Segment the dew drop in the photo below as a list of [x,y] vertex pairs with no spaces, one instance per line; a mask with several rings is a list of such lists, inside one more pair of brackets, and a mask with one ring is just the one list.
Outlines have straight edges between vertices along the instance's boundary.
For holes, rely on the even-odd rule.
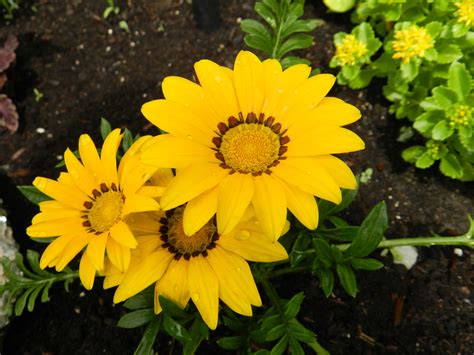
[[285,91],[284,90],[283,88],[279,88],[275,91],[279,94],[281,94]]
[[222,77],[220,76],[216,76],[215,75],[214,80],[219,83],[220,82],[222,81]]
[[198,301],[200,297],[199,293],[193,293],[192,298],[194,301]]
[[79,178],[79,174],[76,170],[73,170],[69,171],[69,172],[73,179],[78,180]]
[[186,139],[187,138],[191,140],[193,139],[193,136],[191,135],[186,135]]
[[250,236],[250,232],[247,230],[241,230],[237,232],[235,236],[235,239],[240,240],[247,240]]
[[237,272],[241,272],[243,270],[239,267],[237,267],[236,270]]

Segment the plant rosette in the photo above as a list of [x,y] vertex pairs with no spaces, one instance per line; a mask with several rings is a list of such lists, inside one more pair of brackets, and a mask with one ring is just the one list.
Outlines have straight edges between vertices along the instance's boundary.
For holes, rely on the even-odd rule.
[[352,88],[361,88],[368,85],[374,74],[373,70],[366,65],[371,63],[371,56],[375,54],[382,44],[375,36],[374,32],[370,24],[364,22],[352,30],[350,34],[342,32],[335,34],[334,39],[334,43],[336,47],[336,52],[330,63],[331,68],[339,66],[342,68],[337,77],[339,83],[348,85]]

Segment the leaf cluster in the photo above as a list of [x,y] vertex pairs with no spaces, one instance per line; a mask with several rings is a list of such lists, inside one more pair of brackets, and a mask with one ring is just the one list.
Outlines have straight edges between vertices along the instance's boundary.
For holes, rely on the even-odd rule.
[[25,309],[31,312],[34,310],[35,304],[38,299],[43,303],[49,300],[49,292],[53,284],[57,282],[63,282],[66,291],[69,291],[69,285],[79,275],[74,271],[68,268],[59,273],[54,273],[41,269],[39,265],[39,253],[28,249],[26,257],[28,264],[28,268],[24,263],[23,255],[17,252],[15,261],[12,261],[6,257],[1,257],[0,262],[3,268],[3,271],[6,276],[7,282],[0,286],[0,294],[8,293],[6,305],[11,308],[6,310],[10,315],[13,311],[16,316],[21,315]]
[[12,19],[14,11],[18,10],[20,6],[21,0],[0,0],[0,7],[3,9],[4,13],[4,18],[8,20]]
[[[402,155],[405,160],[423,169],[432,166],[436,161],[440,162],[439,169],[446,176],[464,181],[474,181],[474,139],[472,131],[474,126],[474,95],[472,89],[474,34],[471,27],[458,18],[457,6],[451,1],[402,0],[398,1],[380,0],[361,0],[352,13],[352,20],[359,24],[351,32],[367,49],[367,53],[357,61],[349,65],[343,63],[335,56],[330,63],[333,68],[339,65],[338,82],[359,90],[368,85],[374,77],[386,78],[386,84],[383,89],[384,96],[392,103],[390,110],[397,118],[406,118],[411,121],[413,128],[410,133],[418,132],[417,139],[425,142],[424,146],[419,145],[406,149]],[[424,29],[431,38],[431,43],[423,54],[404,60],[393,57],[397,53],[394,48],[395,32],[406,30],[413,26]],[[459,106],[468,107],[467,123],[455,124],[452,118]],[[334,40],[336,47],[348,34],[340,32],[335,35]],[[398,141],[404,141],[410,138],[405,129]],[[377,35],[382,40],[383,46],[378,45]]]
[[[8,80],[6,72],[17,57],[15,52],[19,44],[17,39],[14,35],[9,35],[2,46],[0,48],[0,92]],[[19,116],[15,105],[11,99],[6,95],[2,93],[0,96],[0,127],[4,127],[12,132],[16,132],[19,125]],[[0,0],[0,4],[2,4],[1,0]]]
[[307,48],[311,46],[313,42],[313,36],[308,34],[321,24],[321,20],[311,19],[300,19],[304,11],[304,0],[262,0],[256,2],[254,9],[263,20],[265,24],[260,21],[249,19],[245,19],[240,22],[241,30],[247,34],[243,40],[249,47],[263,51],[268,57],[278,59],[284,68],[299,63],[310,64],[307,60],[293,56],[287,56],[288,53],[293,51]]

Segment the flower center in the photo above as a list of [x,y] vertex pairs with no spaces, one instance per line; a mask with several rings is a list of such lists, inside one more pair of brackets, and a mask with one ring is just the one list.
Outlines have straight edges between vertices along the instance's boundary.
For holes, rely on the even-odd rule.
[[87,210],[83,218],[87,220],[83,222],[83,226],[88,227],[88,232],[99,234],[109,230],[113,225],[119,221],[121,217],[125,198],[121,191],[118,190],[115,184],[112,184],[110,190],[104,182],[100,186],[100,191],[95,188],[92,192],[92,199],[83,203]]
[[179,207],[166,212],[166,216],[160,219],[161,226],[160,228],[161,238],[164,243],[162,246],[175,255],[174,258],[178,261],[182,256],[186,260],[199,255],[207,256],[207,251],[215,247],[215,243],[219,238],[216,227],[212,220],[210,221],[194,234],[188,237],[184,232],[183,221],[184,207]]
[[220,134],[212,139],[217,151],[215,155],[222,162],[221,167],[231,170],[231,173],[239,172],[245,174],[250,173],[256,176],[260,175],[264,172],[270,174],[270,169],[278,164],[280,159],[285,159],[284,155],[288,149],[286,145],[290,140],[288,136],[284,136],[285,132],[281,132],[281,123],[276,122],[273,117],[266,118],[262,112],[258,119],[254,113],[249,113],[246,119],[239,113],[239,119],[232,116],[228,119],[228,123],[220,122],[217,127]]

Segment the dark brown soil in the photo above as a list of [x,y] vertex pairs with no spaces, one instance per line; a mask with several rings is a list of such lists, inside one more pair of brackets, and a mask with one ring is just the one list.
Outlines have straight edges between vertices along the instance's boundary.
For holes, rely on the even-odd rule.
[[[17,105],[21,118],[19,131],[13,134],[0,130],[0,195],[6,202],[18,242],[22,248],[42,248],[28,240],[23,230],[36,210],[17,196],[12,184],[30,184],[36,175],[56,177],[58,173],[54,168],[67,146],[76,147],[79,135],[85,131],[99,140],[99,117],[107,117],[114,126],[127,127],[136,132],[151,134],[156,132],[140,114],[140,105],[161,95],[160,82],[166,75],[179,75],[191,78],[195,61],[205,57],[231,67],[235,54],[244,46],[237,19],[256,16],[252,13],[253,1],[221,0],[221,25],[218,31],[206,33],[196,28],[191,5],[184,1],[117,0],[121,14],[106,21],[100,18],[106,1],[82,0],[38,0],[36,14],[27,8],[18,13],[13,23],[1,25],[0,38],[11,32],[19,37],[20,44],[16,65],[9,72],[8,92]],[[473,276],[470,250],[465,249],[462,257],[455,256],[452,248],[421,249],[418,263],[410,272],[390,262],[389,257],[381,258],[388,266],[377,272],[359,274],[359,293],[356,299],[349,299],[339,287],[331,298],[325,299],[315,280],[304,274],[288,287],[285,279],[278,281],[282,294],[304,290],[306,295],[302,320],[318,334],[320,343],[334,354],[474,354]],[[396,142],[399,128],[405,123],[387,115],[388,103],[381,94],[382,81],[365,90],[352,91],[344,87],[335,87],[331,94],[346,100],[363,110],[363,119],[352,127],[362,136],[368,146],[365,151],[343,157],[357,173],[373,168],[372,180],[361,187],[359,197],[346,214],[349,221],[358,223],[379,200],[387,201],[390,217],[388,238],[427,235],[431,232],[449,235],[463,234],[467,227],[466,215],[474,213],[473,186],[445,178],[435,169],[420,171],[404,163],[399,154],[406,145]],[[122,306],[112,306],[111,293],[99,289],[86,293],[76,284],[68,294],[59,287],[53,290],[50,302],[38,305],[34,312],[16,318],[6,330],[3,354],[131,354],[140,339],[140,330],[123,330],[115,325],[123,310]],[[333,52],[332,37],[335,32],[351,29],[346,15],[328,15],[318,0],[306,7],[307,16],[324,18],[325,24],[317,29],[314,46],[303,54],[315,66],[327,72],[329,60]],[[118,29],[118,19],[126,19],[132,33]],[[155,350],[169,349],[168,339],[159,339]],[[35,102],[34,87],[45,95],[39,102]]]

